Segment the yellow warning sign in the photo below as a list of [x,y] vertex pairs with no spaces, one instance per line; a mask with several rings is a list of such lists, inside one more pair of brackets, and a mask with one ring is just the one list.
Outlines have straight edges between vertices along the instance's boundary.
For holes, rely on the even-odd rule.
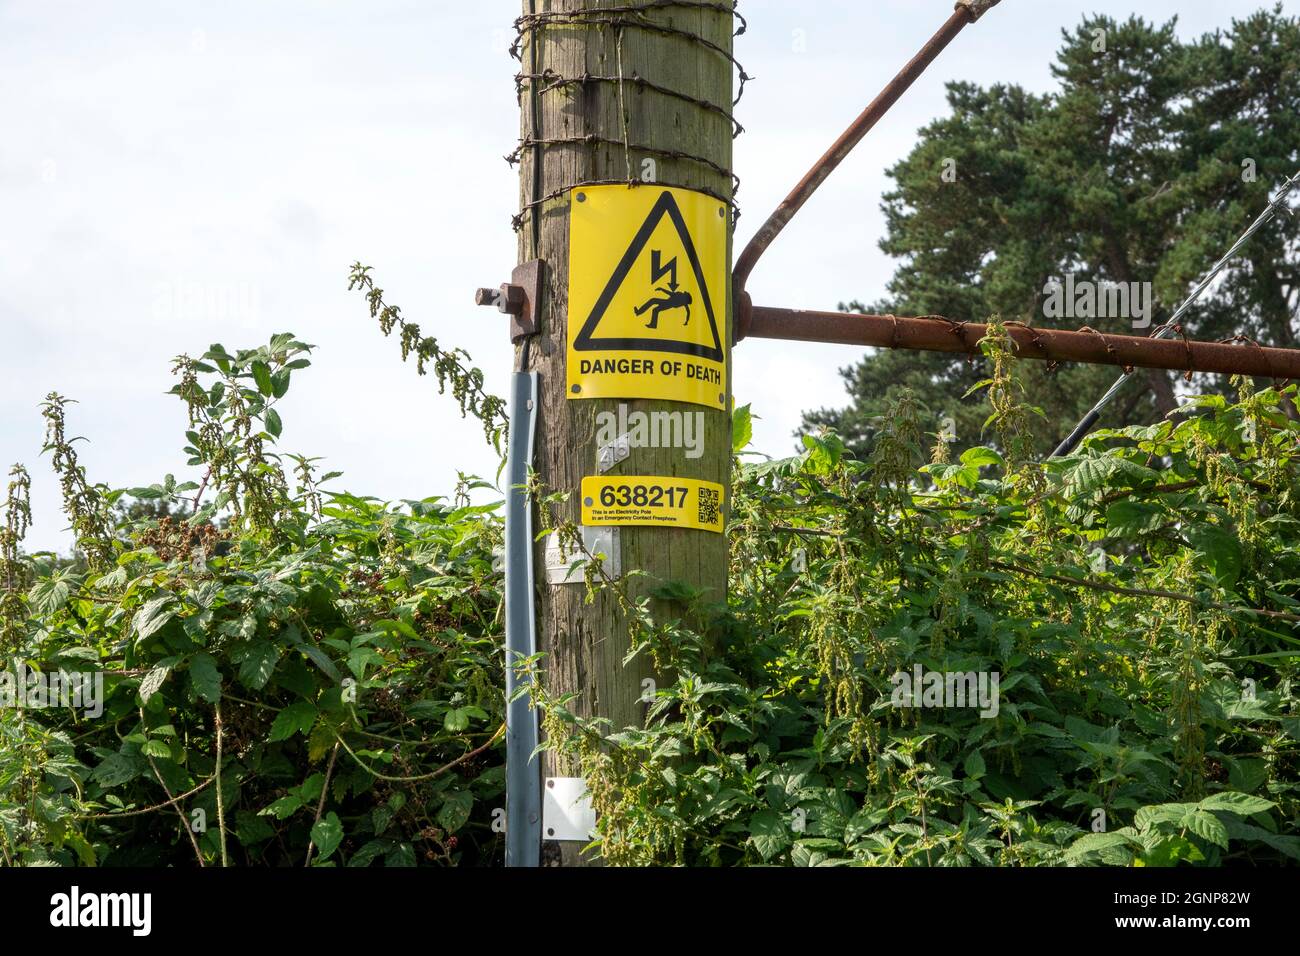
[[582,525],[635,525],[688,527],[721,533],[723,529],[724,488],[719,484],[695,479],[653,476],[590,476],[582,478]]
[[705,194],[689,190],[647,184],[633,187],[618,185],[579,187],[571,192],[567,382],[569,399],[640,398],[668,399],[725,409],[727,381],[725,337],[728,293],[726,204]]

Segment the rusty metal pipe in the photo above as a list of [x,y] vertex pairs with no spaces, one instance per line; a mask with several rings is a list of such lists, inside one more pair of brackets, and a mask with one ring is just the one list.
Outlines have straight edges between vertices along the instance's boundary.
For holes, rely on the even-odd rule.
[[[1300,350],[1223,343],[1109,334],[1088,330],[1080,331],[1050,330],[1009,323],[1005,329],[1015,344],[1018,358],[1210,373],[1238,374],[1285,379],[1300,379]],[[979,354],[979,342],[986,334],[987,324],[954,322],[940,317],[905,317],[797,310],[753,306],[747,334],[752,337],[958,353]]]
[[835,169],[957,35],[969,24],[977,20],[1000,0],[959,0],[953,14],[934,36],[857,118],[795,187],[751,239],[737,260],[733,272],[733,287],[739,304],[748,278],[759,258],[798,211]]

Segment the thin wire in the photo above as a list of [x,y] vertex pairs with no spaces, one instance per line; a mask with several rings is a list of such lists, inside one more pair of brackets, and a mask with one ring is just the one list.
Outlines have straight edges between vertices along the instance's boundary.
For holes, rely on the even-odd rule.
[[[515,150],[504,158],[511,166],[520,161],[525,152],[532,151],[535,175],[540,166],[542,148],[578,145],[606,145],[623,148],[626,180],[592,179],[539,196],[536,177],[532,196],[512,218],[512,227],[518,232],[530,218],[536,235],[541,218],[533,211],[579,186],[609,184],[641,185],[632,175],[630,152],[642,152],[670,159],[691,161],[732,180],[730,197],[700,186],[687,187],[714,197],[730,206],[733,229],[741,214],[735,198],[741,182],[733,171],[705,157],[679,151],[630,143],[624,92],[627,80],[622,63],[622,39],[625,28],[636,28],[690,41],[723,55],[739,73],[739,89],[731,107],[740,101],[745,82],[752,79],[730,51],[700,35],[672,26],[646,20],[645,12],[666,7],[726,13],[741,21],[733,35],[744,34],[747,24],[736,8],[739,0],[644,0],[640,3],[591,9],[536,12],[535,0],[530,0],[529,12],[515,20],[516,37],[510,49],[511,56],[523,63],[522,48],[526,36],[530,38],[528,72],[515,75],[517,91],[522,91],[522,81],[529,78],[530,96],[534,119],[529,133],[521,138]],[[617,139],[595,135],[559,137],[543,137],[537,127],[536,112],[539,93],[568,83],[584,83],[593,79],[617,83],[622,137]],[[538,74],[533,34],[552,25],[604,28],[609,25],[616,29],[617,76],[560,77],[548,69]],[[730,112],[716,105],[647,83],[633,73],[632,82],[689,101],[727,117],[734,125],[733,138],[741,128]],[[532,80],[554,78],[554,82],[539,90]],[[656,186],[682,185],[658,181]]]
[[[1292,190],[1300,183],[1300,170],[1285,183],[1260,215],[1215,265],[1174,313],[1169,320],[1152,334],[1151,338],[1166,338],[1178,333],[1177,323],[1206,290],[1246,243],[1268,222],[1275,216]],[[1084,417],[1069,436],[1055,449],[1050,457],[1057,457],[1069,453],[1083,437],[1079,432],[1082,425],[1090,420],[1094,421],[1121,389],[1132,373],[1127,370],[1117,379],[1103,396]]]
[[633,179],[630,155],[629,135],[629,122],[624,97],[624,84],[622,55],[623,35],[623,29],[620,25],[616,30],[616,54],[617,72],[619,80],[617,85],[618,105],[622,134],[622,140],[626,175],[629,182]]

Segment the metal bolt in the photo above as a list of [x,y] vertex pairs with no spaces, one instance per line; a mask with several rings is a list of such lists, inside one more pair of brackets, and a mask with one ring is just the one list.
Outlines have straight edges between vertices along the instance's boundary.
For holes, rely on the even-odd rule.
[[503,296],[504,306],[499,302],[498,306],[503,312],[513,315],[522,315],[527,301],[527,293],[523,286],[511,284],[503,284],[501,288]]
[[480,288],[475,291],[475,303],[480,306],[494,306],[501,312],[517,316],[522,314],[526,303],[527,294],[525,289],[521,286],[505,283],[500,286],[499,290],[488,288]]

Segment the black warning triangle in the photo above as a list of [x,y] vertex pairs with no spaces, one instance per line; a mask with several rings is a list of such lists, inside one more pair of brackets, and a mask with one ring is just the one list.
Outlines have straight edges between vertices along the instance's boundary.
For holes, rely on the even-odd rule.
[[[633,238],[573,343],[573,349],[580,351],[613,350],[670,352],[691,355],[721,363],[725,360],[709,292],[695,247],[680,210],[671,192],[664,191]],[[669,218],[680,239],[700,293],[712,337],[713,345],[654,338],[598,337],[595,333],[611,302],[634,266],[659,223],[665,216]]]

